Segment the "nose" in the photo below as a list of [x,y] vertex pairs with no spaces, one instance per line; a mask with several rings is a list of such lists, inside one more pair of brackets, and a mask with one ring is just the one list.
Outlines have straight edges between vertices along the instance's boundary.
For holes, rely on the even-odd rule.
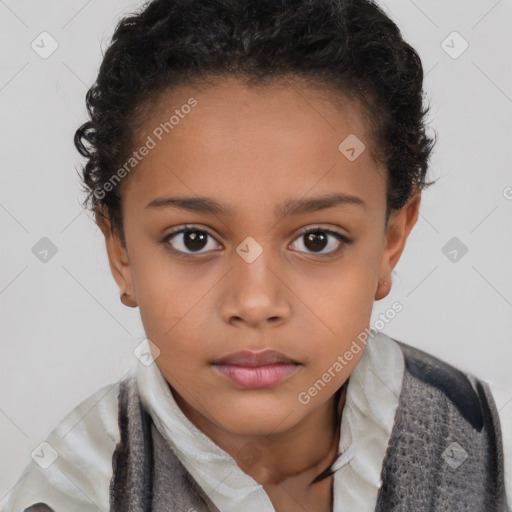
[[290,315],[291,310],[290,297],[291,292],[286,284],[286,279],[276,260],[270,262],[264,250],[257,259],[249,263],[237,255],[232,269],[224,283],[221,300],[221,313],[225,322],[235,326],[245,325],[256,328],[262,328],[266,326],[277,326],[286,322]]

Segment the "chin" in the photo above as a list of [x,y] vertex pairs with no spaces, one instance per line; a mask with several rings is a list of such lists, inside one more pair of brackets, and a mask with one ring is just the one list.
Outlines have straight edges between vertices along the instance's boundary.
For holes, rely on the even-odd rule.
[[276,423],[261,422],[261,418],[259,418],[260,422],[254,421],[250,422],[242,421],[233,422],[228,424],[225,422],[220,426],[226,431],[236,436],[259,437],[263,436],[265,437],[271,434],[278,434],[283,429],[275,430]]
[[249,411],[245,408],[238,409],[233,406],[232,413],[228,417],[223,411],[215,422],[220,428],[238,436],[267,436],[271,434],[278,434],[292,428],[300,419],[291,410],[281,407],[269,412],[268,407],[264,410],[256,407]]

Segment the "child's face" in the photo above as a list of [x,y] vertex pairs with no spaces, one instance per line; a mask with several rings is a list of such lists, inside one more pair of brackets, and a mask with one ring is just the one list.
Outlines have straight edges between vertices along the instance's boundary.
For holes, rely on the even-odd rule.
[[[139,307],[147,337],[159,348],[158,366],[188,411],[231,433],[254,435],[281,432],[294,426],[327,401],[349,376],[364,351],[360,350],[340,368],[339,360],[369,325],[374,300],[385,296],[378,279],[388,279],[417,215],[419,199],[391,217],[387,233],[385,229],[386,192],[385,173],[370,157],[370,142],[364,120],[354,103],[336,108],[316,92],[297,85],[252,91],[230,78],[209,89],[182,88],[164,96],[159,106],[145,123],[135,150],[147,142],[147,135],[156,143],[122,185],[123,214],[127,251],[104,228],[112,270],[121,288],[127,290]],[[260,351],[269,348],[279,351],[300,364],[285,380],[265,388],[244,388],[225,378],[211,362],[238,350]],[[280,217],[278,212],[286,202],[308,200],[332,194],[357,196],[361,202],[336,204],[332,207]],[[213,212],[166,206],[148,206],[154,200],[173,197],[208,198],[228,208],[231,212]],[[337,147],[353,133],[367,146],[357,159],[350,161]],[[209,233],[199,240],[183,233],[165,241],[166,235],[190,223]],[[298,230],[318,227],[345,235],[351,242],[345,245],[325,230],[312,242]],[[178,109],[179,121],[169,133],[157,129]],[[198,101],[194,108],[179,109],[192,97]],[[322,391],[308,392],[320,378]]]

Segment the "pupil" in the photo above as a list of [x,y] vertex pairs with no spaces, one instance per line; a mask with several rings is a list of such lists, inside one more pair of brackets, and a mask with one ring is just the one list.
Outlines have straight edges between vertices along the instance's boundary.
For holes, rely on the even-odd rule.
[[305,245],[308,249],[313,250],[321,250],[325,248],[326,236],[320,231],[315,231],[305,235],[306,239]]
[[206,240],[206,233],[197,230],[195,231],[186,231],[184,234],[184,243],[187,248],[192,251],[197,250],[204,248]]

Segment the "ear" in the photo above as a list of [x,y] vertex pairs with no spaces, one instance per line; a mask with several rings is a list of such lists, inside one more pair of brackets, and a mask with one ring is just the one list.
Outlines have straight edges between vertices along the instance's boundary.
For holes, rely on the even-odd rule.
[[127,306],[136,308],[137,304],[133,282],[133,278],[131,266],[126,248],[123,242],[119,237],[112,229],[111,223],[105,212],[97,211],[95,215],[97,225],[99,226],[105,238],[106,246],[110,269],[115,280],[120,289],[120,293],[121,301]]
[[389,293],[391,286],[391,273],[393,269],[398,262],[402,253],[409,234],[416,222],[419,214],[419,208],[421,200],[421,191],[415,186],[413,195],[402,208],[391,213],[386,227],[385,244],[381,257],[379,277],[376,290],[375,299],[378,300],[383,298]]

